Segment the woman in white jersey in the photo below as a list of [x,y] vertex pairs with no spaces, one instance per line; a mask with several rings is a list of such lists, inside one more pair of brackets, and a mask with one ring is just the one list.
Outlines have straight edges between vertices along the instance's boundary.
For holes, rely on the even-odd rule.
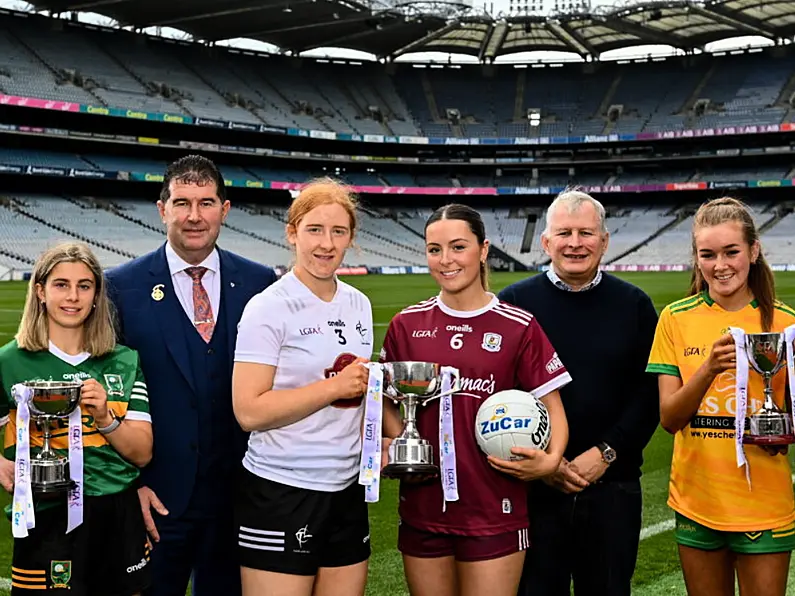
[[[369,360],[373,350],[373,327],[370,300],[363,294],[334,275],[353,240],[357,223],[353,198],[345,187],[327,178],[305,186],[288,211],[287,240],[296,249],[295,267],[247,304],[239,325],[233,380],[234,411],[241,426],[251,433],[236,505],[243,596],[289,595],[294,596],[363,595],[370,549],[368,516],[363,487],[357,484],[364,396],[368,380],[368,369],[361,364]],[[396,411],[389,408],[385,425],[398,425]]]

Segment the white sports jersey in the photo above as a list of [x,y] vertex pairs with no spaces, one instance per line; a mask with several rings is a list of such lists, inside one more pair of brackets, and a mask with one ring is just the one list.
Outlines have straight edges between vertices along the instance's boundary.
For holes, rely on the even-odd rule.
[[[268,364],[276,367],[273,390],[295,389],[333,376],[357,357],[371,358],[373,347],[372,311],[369,299],[360,291],[337,279],[337,293],[331,302],[325,302],[313,294],[291,271],[248,302],[240,321],[234,361]],[[243,464],[251,472],[266,479],[296,487],[329,492],[342,490],[357,479],[361,442],[360,435],[363,410],[363,399],[339,400],[299,421],[279,428],[251,433]]]

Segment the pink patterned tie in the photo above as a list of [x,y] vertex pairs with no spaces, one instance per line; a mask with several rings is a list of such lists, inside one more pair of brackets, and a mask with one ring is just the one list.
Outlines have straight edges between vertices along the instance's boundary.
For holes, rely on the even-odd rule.
[[194,325],[206,343],[209,343],[213,333],[215,324],[210,300],[206,291],[201,282],[202,277],[208,269],[204,267],[191,267],[184,270],[191,277],[193,281]]

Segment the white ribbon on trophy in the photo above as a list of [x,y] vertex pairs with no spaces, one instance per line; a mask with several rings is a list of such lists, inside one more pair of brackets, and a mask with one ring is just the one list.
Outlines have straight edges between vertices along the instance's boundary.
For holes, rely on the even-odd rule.
[[12,387],[11,392],[17,406],[16,421],[16,443],[15,476],[11,522],[12,526],[12,534],[14,538],[23,538],[28,536],[28,530],[35,528],[35,515],[32,496],[30,473],[31,473],[29,431],[30,415],[28,403],[33,394],[33,390],[20,382]]
[[732,335],[735,345],[736,371],[735,396],[735,447],[737,467],[745,467],[746,479],[750,490],[751,486],[750,469],[745,453],[743,443],[743,436],[745,428],[746,414],[748,400],[747,393],[748,387],[749,365],[745,348],[745,330],[731,326],[728,331]]
[[365,501],[369,503],[378,502],[380,494],[380,476],[382,453],[383,384],[383,369],[379,363],[369,363],[365,365],[369,370],[368,386],[365,400],[364,423],[358,483],[366,487],[365,492]]
[[83,469],[83,442],[81,410],[78,405],[69,415],[69,461],[70,477],[75,483],[75,487],[68,492],[68,511],[67,534],[83,523],[84,484]]
[[443,489],[443,511],[446,511],[447,502],[451,502],[459,500],[457,477],[453,415],[453,396],[452,391],[453,377],[458,375],[457,369],[446,366],[441,367],[442,380],[440,404],[439,409],[439,437],[441,468],[441,478]]
[[[31,481],[30,432],[31,413],[29,404],[34,394],[34,389],[22,383],[12,386],[12,395],[17,405],[16,425],[17,427],[15,469],[15,480],[12,510],[12,535],[16,538],[28,537],[28,530],[35,528],[35,514]],[[81,411],[78,405],[69,415],[68,443],[70,479],[76,484],[69,492],[67,500],[68,508],[66,533],[70,532],[82,524],[83,520],[84,487],[82,429]]]
[[793,428],[795,428],[795,359],[793,355],[793,343],[795,340],[795,324],[788,326],[784,331],[784,338],[786,347],[787,361],[787,373],[790,395],[790,414],[793,418]]

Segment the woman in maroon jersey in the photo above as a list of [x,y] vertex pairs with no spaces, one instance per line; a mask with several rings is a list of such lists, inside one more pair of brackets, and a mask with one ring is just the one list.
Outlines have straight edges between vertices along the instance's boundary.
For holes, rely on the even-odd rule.
[[[558,389],[572,380],[532,314],[502,302],[488,291],[486,258],[489,250],[483,222],[478,212],[464,205],[450,204],[435,211],[425,225],[427,264],[441,290],[440,294],[403,310],[390,321],[381,356],[381,361],[429,361],[460,369],[461,389],[453,398],[453,425],[455,442],[458,500],[446,500],[439,478],[419,483],[402,481],[400,491],[398,548],[402,552],[406,577],[412,596],[466,596],[470,595],[515,596],[529,542],[526,482],[553,473],[559,466],[568,438],[568,428]],[[513,447],[513,453],[525,457],[515,462],[486,457],[476,444],[474,429],[476,413],[483,400],[500,391],[515,388],[533,392],[546,405],[551,419],[552,435],[547,451]],[[435,454],[439,454],[439,399],[417,410],[417,424],[421,435],[432,443]]]

